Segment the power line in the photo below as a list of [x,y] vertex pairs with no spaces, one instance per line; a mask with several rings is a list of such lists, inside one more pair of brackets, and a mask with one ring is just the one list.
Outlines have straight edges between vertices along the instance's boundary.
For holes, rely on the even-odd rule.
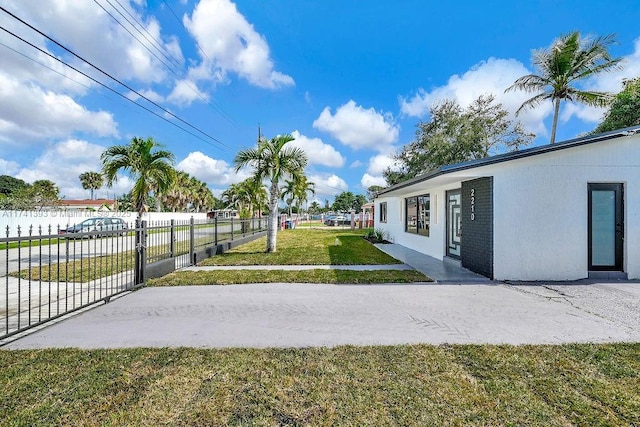
[[[178,16],[171,7],[165,0],[161,0],[169,10],[182,29],[182,30],[187,36],[191,36]],[[219,103],[214,101],[217,106],[221,109],[224,115],[228,120],[231,124],[237,127],[238,125],[224,110],[224,109]],[[208,62],[214,62],[211,59],[196,40],[196,45],[201,54],[203,58],[207,58]],[[207,102],[211,108],[217,109],[217,108]]]
[[[125,26],[110,12],[102,5],[96,0],[93,1],[121,27],[142,46],[160,62],[168,69],[178,76],[173,67],[172,68],[158,57],[148,46],[139,39]],[[149,40],[127,17],[108,0],[105,1],[127,21],[132,28],[133,28],[141,35],[161,54],[169,61],[176,61],[173,58],[169,58],[167,54],[156,45]]]
[[[132,22],[123,15],[121,11],[112,4],[109,0],[104,0],[121,16],[158,51],[171,62],[171,59],[180,66],[179,62],[172,55],[170,59],[161,47],[162,43],[159,41],[145,29],[143,25],[117,0],[115,0],[120,6],[143,30],[147,34],[157,42],[155,44],[148,39]],[[198,91],[187,78],[183,81],[191,90],[197,96],[207,105],[226,119],[230,123],[237,127],[237,125],[234,120],[229,116],[221,105],[217,101],[215,106]],[[96,0],[93,1],[99,6],[121,27],[126,31],[161,63],[179,79],[182,77],[176,72],[174,67],[170,67],[156,55],[139,39],[133,34],[114,16],[108,11]]]
[[29,60],[40,65],[61,76],[72,81],[77,84],[87,89],[91,89],[90,87],[81,83],[51,67],[46,64],[35,59],[30,57],[23,53],[1,42],[0,41],[0,45]]
[[[171,7],[166,1],[167,0],[162,0],[165,5],[170,11],[176,20],[180,25],[182,27],[186,34],[188,34],[188,33],[183,23]],[[205,58],[207,58],[210,62],[211,60],[197,42],[196,44],[198,48]]]
[[[227,148],[232,149],[221,141],[198,128],[189,123],[137,91],[128,85],[119,80],[74,52],[59,42],[23,20],[0,5],[0,9],[4,12],[39,34],[46,38],[58,46],[63,49],[101,73],[142,98],[189,127],[201,133],[212,140]],[[1,28],[5,31],[36,48],[42,51],[42,50],[4,28]],[[68,66],[70,65],[62,61],[61,62]],[[92,78],[91,79],[97,82],[98,81]],[[53,57],[58,60],[55,56],[51,55]],[[82,74],[88,77],[90,77],[83,73]],[[119,92],[115,91],[117,93],[122,96]],[[48,53],[43,51],[43,53]],[[106,86],[101,83],[101,85]]]
[[[111,91],[130,102],[131,102],[143,109],[176,127],[193,136],[211,145],[211,142],[206,140],[200,136],[193,133],[146,107],[138,103],[101,82],[67,63],[58,58],[54,55],[35,45],[12,32],[0,25],[0,29],[41,52],[75,71],[93,81],[103,87]],[[219,141],[215,141],[228,148],[230,148]],[[2,9],[1,5],[0,9]]]

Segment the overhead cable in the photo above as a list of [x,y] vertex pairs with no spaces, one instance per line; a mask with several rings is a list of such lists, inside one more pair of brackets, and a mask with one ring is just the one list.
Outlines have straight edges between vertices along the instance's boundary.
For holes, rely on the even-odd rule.
[[[4,12],[39,34],[66,51],[87,64],[96,70],[129,90],[174,118],[204,135],[208,138],[227,148],[232,148],[221,141],[202,130],[198,128],[166,109],[147,97],[100,68],[96,66],[59,42],[20,18],[0,5],[0,9]],[[18,38],[36,48],[44,53],[48,53],[23,39],[3,27],[1,29]],[[57,60],[58,60],[54,55],[49,55]],[[68,66],[70,65],[62,61],[61,62]],[[124,96],[115,90],[119,95]],[[86,76],[89,77],[87,74],[81,73]],[[91,79],[97,82],[98,81],[92,78]],[[100,84],[106,87],[107,86],[101,83]],[[74,68],[78,72],[80,71]]]

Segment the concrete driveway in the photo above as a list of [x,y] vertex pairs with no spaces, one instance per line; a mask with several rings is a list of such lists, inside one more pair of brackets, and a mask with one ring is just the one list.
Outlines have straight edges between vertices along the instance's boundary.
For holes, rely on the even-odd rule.
[[19,349],[53,347],[108,348],[139,347],[291,347],[420,343],[486,343],[535,344],[544,343],[640,341],[640,283],[598,283],[514,285],[499,283],[466,284],[355,285],[279,284],[145,288],[6,344],[5,349]]

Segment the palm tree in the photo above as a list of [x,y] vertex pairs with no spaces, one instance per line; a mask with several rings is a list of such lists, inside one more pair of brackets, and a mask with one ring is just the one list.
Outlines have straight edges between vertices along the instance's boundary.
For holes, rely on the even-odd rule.
[[517,110],[516,115],[526,108],[532,108],[549,99],[554,103],[554,115],[550,143],[554,144],[555,140],[560,103],[562,100],[577,101],[590,106],[605,106],[611,101],[611,95],[604,92],[579,90],[572,85],[576,82],[591,77],[602,72],[616,70],[622,58],[612,58],[607,48],[615,42],[615,35],[611,34],[603,37],[591,38],[582,38],[578,31],[557,38],[549,48],[533,51],[532,61],[539,74],[531,74],[520,77],[505,91],[522,90],[536,95],[524,102],[521,107]]
[[305,175],[301,175],[296,183],[295,199],[297,202],[296,206],[299,212],[304,202],[308,201],[308,194],[309,192],[315,195],[315,183],[308,180],[308,179]]
[[117,180],[117,172],[126,171],[135,181],[131,194],[138,214],[139,220],[146,209],[146,203],[150,192],[153,188],[157,193],[162,193],[168,189],[176,176],[176,172],[173,167],[174,155],[169,151],[160,149],[161,145],[150,137],[146,139],[134,137],[128,145],[118,145],[107,148],[101,155],[104,176],[109,187]]
[[309,207],[309,212],[313,214],[316,214],[320,212],[322,208],[321,208],[320,204],[316,201],[313,201]]
[[166,191],[162,193],[160,198],[163,205],[173,212],[186,210],[187,205],[191,194],[191,190],[189,187],[190,175],[182,171],[177,171],[172,184]]
[[97,190],[101,188],[103,184],[103,177],[101,173],[88,171],[81,174],[79,176],[83,189],[87,190],[87,189],[91,191],[90,196],[91,194],[91,200],[95,199],[94,198],[94,190]]
[[231,184],[229,188],[222,193],[222,199],[227,208],[232,208],[245,213],[243,219],[250,217],[254,217],[256,212],[260,213],[264,206],[268,196],[265,188],[260,181],[257,181],[253,178],[249,178],[237,184]]
[[269,190],[269,218],[267,230],[267,252],[275,252],[278,223],[278,202],[280,195],[279,183],[282,179],[302,175],[308,161],[307,157],[302,149],[295,147],[289,147],[285,145],[295,139],[290,135],[281,135],[268,140],[262,137],[258,141],[257,147],[239,151],[234,158],[234,163],[236,172],[246,166],[253,167],[253,178],[259,182],[266,180],[270,181]]
[[289,218],[292,214],[292,205],[295,199],[296,189],[296,183],[293,179],[291,180],[285,180],[285,183],[281,190],[281,194],[280,196],[283,201],[287,204],[289,211]]

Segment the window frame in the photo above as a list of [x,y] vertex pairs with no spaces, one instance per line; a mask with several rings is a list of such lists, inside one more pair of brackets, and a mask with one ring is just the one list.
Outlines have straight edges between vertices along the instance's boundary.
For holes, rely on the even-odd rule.
[[379,211],[380,211],[379,215],[379,219],[380,223],[387,223],[388,207],[387,202],[380,202],[379,207]]
[[407,197],[404,204],[405,210],[405,216],[404,220],[405,228],[405,232],[422,236],[429,237],[430,233],[431,206],[430,193],[423,194]]

